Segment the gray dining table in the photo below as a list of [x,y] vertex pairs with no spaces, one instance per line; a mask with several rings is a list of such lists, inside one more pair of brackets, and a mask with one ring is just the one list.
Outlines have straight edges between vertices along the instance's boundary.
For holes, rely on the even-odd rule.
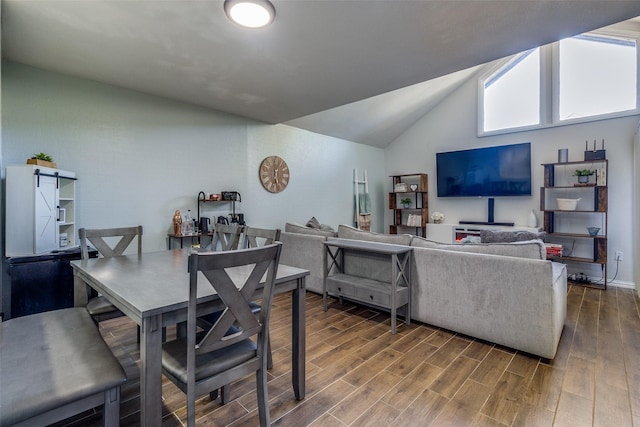
[[[142,426],[156,427],[162,424],[162,327],[186,322],[189,281],[187,266],[190,249],[176,249],[172,250],[124,256],[71,261],[74,274],[74,306],[85,306],[88,299],[88,287],[95,289],[140,326],[140,402]],[[305,396],[305,277],[310,274],[308,270],[280,264],[278,268],[274,293],[292,292],[292,385],[296,399],[302,400]],[[212,287],[203,285],[198,292],[198,308],[203,314],[221,309],[223,305]],[[239,267],[230,270],[230,277],[241,281],[249,270]],[[254,298],[261,298],[261,289],[257,289]]]

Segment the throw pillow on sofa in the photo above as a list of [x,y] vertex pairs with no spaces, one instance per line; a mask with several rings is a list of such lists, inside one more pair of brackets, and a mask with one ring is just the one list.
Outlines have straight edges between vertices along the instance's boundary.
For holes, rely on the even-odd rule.
[[543,240],[546,234],[545,232],[531,232],[522,230],[512,231],[481,230],[480,237],[482,243],[504,243],[525,241],[537,239]]
[[316,229],[304,226],[304,225],[292,223],[285,223],[285,232],[304,234],[323,236],[330,237],[335,237],[338,235],[335,231],[320,229]]
[[532,240],[519,242],[505,243],[467,244],[448,244],[431,241],[418,236],[414,236],[411,241],[411,246],[425,248],[453,251],[495,255],[535,259],[546,259],[546,250],[544,244],[539,240]]
[[321,230],[329,232],[335,232],[335,230],[330,226],[326,224],[322,224],[314,217],[313,217],[306,223],[306,227],[310,227],[309,228]]
[[306,226],[312,228],[316,229],[320,229],[321,227],[319,222],[314,215],[306,224]]
[[374,232],[361,230],[351,226],[343,224],[338,225],[338,237],[348,239],[370,241],[384,243],[403,245],[409,245],[412,236],[408,234],[399,234],[395,235],[378,233]]
[[335,233],[335,229],[334,229],[330,226],[326,224],[320,224],[320,230],[326,231],[330,232]]
[[464,244],[477,244],[481,243],[481,241],[480,236],[470,235],[468,235],[460,240],[459,243]]

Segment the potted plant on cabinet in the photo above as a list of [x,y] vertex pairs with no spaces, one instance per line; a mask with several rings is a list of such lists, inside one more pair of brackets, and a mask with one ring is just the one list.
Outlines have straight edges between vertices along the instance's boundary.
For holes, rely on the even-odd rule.
[[593,170],[587,169],[577,169],[574,173],[573,175],[578,177],[578,182],[583,184],[589,182],[589,177],[595,173]]
[[52,168],[57,168],[57,164],[53,160],[51,156],[42,152],[34,154],[31,158],[27,160],[27,164],[32,164]]
[[412,202],[411,198],[407,197],[403,198],[402,197],[401,201],[400,201],[403,207],[404,208],[406,209],[410,207]]

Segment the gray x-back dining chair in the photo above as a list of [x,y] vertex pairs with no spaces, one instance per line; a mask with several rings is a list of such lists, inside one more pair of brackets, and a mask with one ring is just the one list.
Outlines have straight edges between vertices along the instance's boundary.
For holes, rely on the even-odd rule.
[[[252,372],[256,373],[259,421],[261,426],[270,426],[268,400],[266,355],[268,331],[274,285],[280,254],[281,242],[258,248],[213,252],[192,253],[189,258],[189,296],[187,312],[187,337],[168,342],[163,345],[162,358],[163,373],[187,395],[187,426],[195,426],[195,398],[244,377]],[[201,326],[197,320],[198,303],[197,299],[198,289],[203,286],[213,286],[224,307],[214,324],[198,333]],[[263,277],[265,281],[262,291],[261,309],[258,314],[253,313],[247,302],[256,291]],[[242,272],[233,269],[242,268]]]
[[[271,244],[278,241],[281,233],[280,229],[265,229],[246,226],[243,232],[243,248],[253,248]],[[226,384],[220,390],[221,402],[224,406],[230,399],[230,385]],[[201,323],[206,322],[205,325],[211,325],[221,313],[217,312],[204,316],[199,319]],[[267,368],[270,369],[273,367],[273,363],[270,339],[267,339]],[[250,300],[249,305],[253,313],[256,314],[261,310],[261,304]],[[210,392],[211,401],[217,399],[219,390],[215,389]],[[232,242],[234,237],[230,237],[227,240]],[[216,224],[225,227],[229,227],[222,224]]]
[[215,251],[218,250],[218,243],[222,251],[235,250],[239,248],[240,236],[243,228],[236,224],[228,224],[216,223],[214,226],[214,231],[211,243],[211,250]]
[[243,233],[244,237],[244,243],[243,247],[248,248],[257,247],[274,243],[280,239],[281,229],[268,229],[246,226]]
[[[251,227],[247,226],[244,230],[244,248],[250,248],[257,247],[274,243],[280,240],[281,229],[268,229]],[[270,339],[268,341],[267,364],[268,369],[272,369],[273,365]],[[260,305],[253,301],[249,303],[255,314],[260,310]],[[223,404],[226,399],[228,396],[223,396]]]
[[[142,241],[143,227],[139,225],[140,226],[102,229],[91,229],[81,228],[78,230],[81,248],[81,255],[82,259],[89,259],[88,246],[89,243],[95,247],[101,256],[105,257],[122,256],[134,239],[137,239],[137,252],[139,256],[142,254]],[[96,324],[100,322],[125,315],[103,296],[97,296],[89,300],[86,308]]]

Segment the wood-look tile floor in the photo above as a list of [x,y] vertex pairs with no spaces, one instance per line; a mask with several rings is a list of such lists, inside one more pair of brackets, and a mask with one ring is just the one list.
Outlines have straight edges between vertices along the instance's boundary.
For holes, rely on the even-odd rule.
[[[420,323],[401,324],[397,335],[391,335],[389,315],[360,306],[334,302],[327,312],[323,312],[320,296],[307,293],[306,304],[307,313],[306,400],[296,401],[291,387],[290,340],[290,299],[287,294],[274,298],[272,333],[274,367],[270,372],[269,390],[271,421],[276,426],[501,426],[640,426],[640,332],[639,299],[632,290],[612,287],[605,291],[570,285],[568,293],[568,313],[557,356],[549,361]],[[125,317],[101,323],[101,331],[127,372],[129,379],[122,392],[121,426],[139,426],[139,349],[136,343],[136,326]],[[258,422],[254,375],[232,385],[231,402],[224,406],[204,396],[197,403],[197,425],[202,426],[255,426]],[[163,384],[163,426],[183,426],[186,417],[185,396],[166,378]],[[82,426],[100,426],[99,413],[87,413],[59,425]]]

